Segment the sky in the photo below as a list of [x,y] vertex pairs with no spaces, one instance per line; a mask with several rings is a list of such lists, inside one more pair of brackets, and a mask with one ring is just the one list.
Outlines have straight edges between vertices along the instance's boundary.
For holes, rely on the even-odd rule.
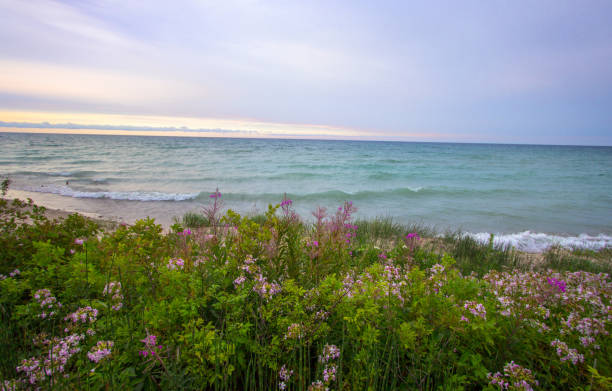
[[612,145],[612,0],[467,1],[240,1],[82,0],[78,1],[0,0],[0,131],[166,134],[197,136],[276,137],[594,145]]

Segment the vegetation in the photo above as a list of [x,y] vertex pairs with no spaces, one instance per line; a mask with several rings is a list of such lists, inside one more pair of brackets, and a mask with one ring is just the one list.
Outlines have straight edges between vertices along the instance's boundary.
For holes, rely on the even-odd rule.
[[[3,389],[275,390],[354,390],[419,389],[442,390],[479,389],[608,389],[612,381],[611,305],[612,285],[609,275],[592,268],[581,272],[562,254],[547,256],[544,263],[529,267],[512,250],[481,244],[457,235],[425,241],[426,228],[398,226],[389,219],[352,223],[353,205],[347,202],[332,214],[317,209],[314,224],[303,224],[286,197],[263,217],[247,218],[229,210],[223,217],[219,215],[221,194],[216,191],[205,213],[209,228],[177,223],[167,235],[150,218],[103,233],[94,222],[75,214],[62,221],[48,221],[43,210],[30,202],[0,200],[0,373]],[[594,259],[604,267],[609,257],[579,252],[569,256]]]

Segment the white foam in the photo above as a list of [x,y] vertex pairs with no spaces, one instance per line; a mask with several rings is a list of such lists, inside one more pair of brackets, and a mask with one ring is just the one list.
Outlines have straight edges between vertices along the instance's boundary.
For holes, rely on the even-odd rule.
[[[577,236],[565,236],[526,231],[522,232],[509,234],[495,234],[493,241],[495,245],[512,246],[516,249],[527,252],[542,252],[553,246],[559,246],[569,249],[580,248],[593,250],[597,250],[612,247],[612,237],[604,234],[600,234],[593,236],[584,233]],[[491,233],[466,233],[465,236],[469,236],[481,243],[489,243]]]
[[23,190],[45,193],[49,193],[76,198],[95,198],[99,199],[104,198],[118,200],[149,201],[183,201],[197,198],[198,193],[173,193],[151,192],[121,192],[101,191],[97,192],[81,191],[75,190],[67,186],[42,186],[38,187],[30,187]]

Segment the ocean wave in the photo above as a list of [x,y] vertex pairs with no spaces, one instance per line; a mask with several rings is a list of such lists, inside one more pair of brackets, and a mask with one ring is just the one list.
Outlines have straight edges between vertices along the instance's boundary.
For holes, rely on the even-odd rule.
[[45,171],[17,171],[12,174],[16,175],[30,176],[53,177],[87,177],[95,175],[101,172],[97,171],[79,170],[77,171],[53,171],[49,172]]
[[[582,249],[599,250],[612,247],[612,236],[600,234],[594,236],[583,233],[577,236],[565,236],[527,231],[516,233],[494,235],[493,240],[495,245],[504,246],[512,246],[518,250],[533,253],[542,252],[553,246],[559,246],[568,249],[580,248]],[[486,232],[480,233],[466,233],[464,235],[472,238],[481,243],[488,243],[490,239],[491,234]]]
[[196,193],[167,193],[157,192],[135,191],[124,192],[102,191],[83,191],[75,190],[67,186],[40,186],[42,187],[24,188],[24,190],[45,193],[56,194],[69,197],[78,198],[110,199],[117,200],[143,201],[147,202],[154,201],[183,201],[195,199],[199,195]]

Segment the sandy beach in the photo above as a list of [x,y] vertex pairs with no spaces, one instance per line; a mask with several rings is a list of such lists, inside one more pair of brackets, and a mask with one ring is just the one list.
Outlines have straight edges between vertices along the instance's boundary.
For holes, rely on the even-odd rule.
[[174,216],[180,216],[189,211],[198,210],[191,204],[184,204],[173,202],[159,202],[151,203],[122,200],[100,199],[69,198],[54,194],[27,191],[15,190],[10,189],[7,194],[7,198],[16,198],[24,200],[30,198],[37,204],[43,206],[48,209],[48,217],[52,218],[59,217],[64,217],[72,213],[78,213],[96,220],[109,221],[131,224],[140,219],[150,217],[167,229],[172,225]]

